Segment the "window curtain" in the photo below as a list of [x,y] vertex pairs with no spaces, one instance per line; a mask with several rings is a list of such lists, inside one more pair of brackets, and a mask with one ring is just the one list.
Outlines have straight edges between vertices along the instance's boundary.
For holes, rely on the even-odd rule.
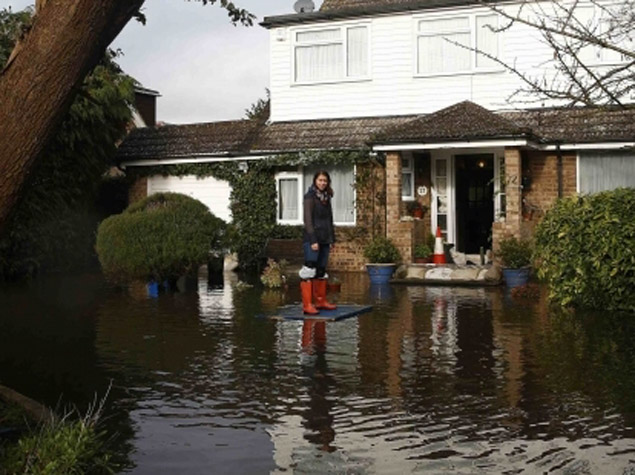
[[609,152],[605,153],[599,152],[586,152],[579,155],[579,192],[587,194],[610,190],[620,187],[631,187],[635,186],[635,153],[631,152]]
[[[485,16],[476,16],[476,48],[478,51],[482,51],[492,56],[497,57],[498,55],[498,41],[496,32],[491,30],[491,28],[497,28],[497,19],[496,15],[489,15]],[[476,61],[476,66],[480,68],[491,68],[497,65],[495,61],[481,54],[477,54]]]
[[471,63],[471,51],[454,43],[471,46],[469,19],[465,17],[454,18],[419,21],[419,32],[422,36],[418,37],[418,72],[423,73],[448,72],[462,71],[470,69]]
[[279,206],[279,214],[278,218],[282,220],[295,220],[299,219],[298,200],[298,180],[294,178],[290,179],[279,179],[279,194],[278,198]]
[[348,77],[363,77],[368,75],[368,36],[367,27],[352,27],[347,30],[347,73]]
[[[329,166],[326,168],[331,178],[331,185],[334,192],[334,196],[332,201],[333,217],[335,223],[354,223],[354,212],[355,208],[354,191],[354,185],[355,181],[353,165],[338,165],[336,166]],[[320,169],[325,167],[306,167],[304,171],[304,190],[306,190],[311,186],[314,174]]]
[[310,81],[341,78],[343,74],[343,44],[341,36],[341,29],[334,29],[299,32],[296,35],[295,62],[295,77],[296,81]]

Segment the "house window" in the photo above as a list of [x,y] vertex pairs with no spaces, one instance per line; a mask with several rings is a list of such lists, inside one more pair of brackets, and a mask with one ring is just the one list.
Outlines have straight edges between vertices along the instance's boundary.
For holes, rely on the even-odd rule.
[[[276,175],[277,193],[277,222],[281,224],[303,224],[303,196],[311,185],[315,173],[323,167],[312,166],[304,168],[301,172],[281,172]],[[355,225],[355,180],[354,167],[350,165],[328,166],[328,171],[331,178],[331,183],[334,193],[332,204],[334,223],[338,225]]]
[[580,153],[578,160],[578,192],[584,194],[588,194],[611,190],[620,187],[632,187],[635,182],[635,155],[631,152],[588,152]]
[[[498,57],[498,40],[497,33],[491,29],[496,28],[498,24],[497,15],[477,15],[460,17],[419,20],[417,28],[417,74],[431,74],[461,72],[465,72],[477,69],[490,69],[496,67],[496,62],[486,55]],[[481,51],[487,55],[478,54],[474,50]]]
[[297,31],[294,37],[295,41],[294,48],[294,81],[297,83],[366,78],[369,74],[368,25],[352,25],[332,28]]
[[505,165],[505,160],[504,156],[495,157],[494,176],[494,194],[495,198],[494,203],[494,210],[495,214],[494,219],[497,221],[504,221],[506,214],[506,188]]
[[402,157],[402,199],[407,200],[414,200],[414,165],[412,157]]
[[276,175],[277,205],[277,222],[283,224],[299,224],[302,222],[301,215],[302,200],[300,188],[302,177],[299,173],[282,172]]

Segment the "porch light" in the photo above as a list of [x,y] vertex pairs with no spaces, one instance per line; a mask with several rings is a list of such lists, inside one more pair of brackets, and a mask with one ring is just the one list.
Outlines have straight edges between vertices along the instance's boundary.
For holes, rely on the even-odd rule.
[[484,168],[485,166],[485,161],[483,160],[479,160],[477,164],[479,168]]

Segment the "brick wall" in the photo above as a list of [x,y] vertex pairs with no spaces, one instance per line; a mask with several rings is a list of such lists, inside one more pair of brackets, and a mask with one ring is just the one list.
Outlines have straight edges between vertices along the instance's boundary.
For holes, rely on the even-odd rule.
[[[540,221],[546,212],[554,203],[558,197],[558,186],[557,155],[553,152],[532,152],[525,154],[523,165],[523,176],[530,178],[529,186],[524,187],[522,192],[523,202],[522,236],[527,237],[533,235],[534,228]],[[563,153],[562,164],[562,193],[564,197],[576,195],[576,156]]]
[[[505,154],[507,189],[507,214],[504,221],[493,223],[493,235],[494,251],[501,239],[507,236],[514,236],[522,238],[531,238],[535,228],[546,212],[554,203],[558,197],[558,174],[557,157],[556,152],[524,151],[521,156],[516,149],[506,149]],[[576,195],[576,155],[563,153],[562,166],[562,193],[564,197]],[[524,180],[525,186],[521,186]]]
[[148,188],[147,177],[136,178],[138,179],[130,186],[128,193],[128,205],[141,200],[147,197],[147,190]]

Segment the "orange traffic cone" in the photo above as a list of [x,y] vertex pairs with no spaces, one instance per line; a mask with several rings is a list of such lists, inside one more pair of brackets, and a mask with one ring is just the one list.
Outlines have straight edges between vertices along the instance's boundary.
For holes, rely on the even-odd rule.
[[440,227],[437,227],[435,242],[433,258],[433,264],[445,264],[446,262],[442,236]]

